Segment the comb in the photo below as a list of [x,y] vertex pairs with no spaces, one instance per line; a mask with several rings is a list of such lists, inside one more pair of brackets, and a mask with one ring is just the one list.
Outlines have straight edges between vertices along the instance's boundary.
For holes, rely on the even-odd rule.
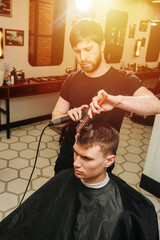
[[[87,113],[82,120],[78,125],[77,124],[76,130],[78,134],[82,128],[83,128],[88,124],[89,124],[92,119],[89,118],[88,113]],[[103,95],[101,99],[98,101],[98,104],[100,107],[103,102],[104,102],[108,95],[104,94],[106,95]]]

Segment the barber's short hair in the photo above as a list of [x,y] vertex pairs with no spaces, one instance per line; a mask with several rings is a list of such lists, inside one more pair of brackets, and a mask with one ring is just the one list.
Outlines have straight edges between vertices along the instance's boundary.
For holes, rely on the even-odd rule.
[[76,142],[86,148],[92,147],[96,145],[100,147],[104,155],[105,156],[109,154],[111,154],[116,155],[117,147],[118,149],[119,139],[119,134],[117,130],[110,125],[106,123],[102,122],[96,122],[92,121],[87,127],[81,129],[79,133],[76,134]]
[[69,38],[72,48],[76,46],[80,41],[85,40],[93,41],[97,43],[99,45],[101,45],[104,39],[104,35],[102,27],[97,21],[89,18],[79,19],[76,23],[75,22],[71,30]]

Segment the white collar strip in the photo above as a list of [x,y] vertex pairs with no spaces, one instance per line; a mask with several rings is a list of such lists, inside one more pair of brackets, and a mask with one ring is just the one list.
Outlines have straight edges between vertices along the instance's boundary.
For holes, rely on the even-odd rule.
[[98,183],[90,184],[92,183],[87,183],[82,179],[80,179],[83,184],[87,187],[89,188],[98,189],[103,187],[108,183],[110,179],[107,173],[106,176],[104,180]]

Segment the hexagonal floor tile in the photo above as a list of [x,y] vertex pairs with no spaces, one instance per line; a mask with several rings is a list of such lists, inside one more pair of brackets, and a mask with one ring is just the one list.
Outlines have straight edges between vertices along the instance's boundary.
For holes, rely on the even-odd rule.
[[127,161],[138,163],[142,161],[142,157],[141,159],[140,155],[132,154],[133,153],[128,153],[123,156],[126,160]]
[[41,135],[41,131],[37,129],[32,129],[34,130],[29,130],[28,133],[29,135],[34,136],[40,136]]
[[118,155],[117,153],[115,160],[115,163],[121,164],[127,160],[121,155]]
[[129,139],[129,136],[124,134],[120,134],[120,142],[121,140],[125,140],[125,141]]
[[132,126],[135,128],[144,129],[144,126],[142,124],[134,123],[132,121]]
[[[29,144],[29,148],[32,149],[37,150],[38,146],[38,142],[33,142]],[[40,144],[40,148],[38,149],[45,149],[46,148],[46,144],[42,142]]]
[[0,142],[0,151],[2,151],[8,149],[9,147],[7,143]]
[[8,160],[12,159],[18,156],[18,152],[13,150],[8,149],[8,150],[1,151],[0,154],[0,158]]
[[10,148],[14,150],[20,151],[21,150],[27,149],[27,144],[25,143],[18,142],[10,144]]
[[20,136],[18,137],[26,135],[26,131],[21,129],[17,129],[15,130],[11,130],[11,135],[15,136],[13,135],[18,136]]
[[50,179],[41,177],[37,179],[32,181],[33,189],[36,190],[38,189],[48,181]]
[[51,178],[55,175],[54,171],[54,167],[53,166],[49,166],[47,167],[42,169],[42,173],[43,175],[42,176],[46,177]]
[[112,172],[114,173],[112,174],[116,174],[114,175],[120,176],[118,175],[124,171],[124,170],[121,166],[120,164],[115,164],[115,166]]
[[123,123],[123,128],[126,129],[131,129],[132,128],[131,124]]
[[142,171],[142,169],[138,164],[130,162],[126,162],[122,164],[123,167],[126,171],[134,173],[138,173],[138,172]]
[[41,142],[44,142],[45,143],[53,141],[53,137],[45,135],[43,135],[42,138]]
[[147,145],[149,145],[150,141],[150,139],[142,139],[142,142]]
[[[31,173],[33,169],[32,167],[28,167],[26,168],[25,168],[21,170],[20,171],[20,176],[22,179],[26,179],[29,180]],[[41,175],[40,170],[40,169],[35,168],[32,178],[33,179],[37,178]]]
[[[42,168],[46,167],[50,165],[49,159],[38,156],[36,166],[36,168]],[[35,159],[32,159],[31,162],[31,166],[33,166],[35,162]]]
[[126,147],[126,148],[129,153],[139,154],[143,152],[142,149],[136,146],[137,147],[133,146],[130,146]]
[[148,152],[148,147],[150,146],[146,145],[142,145],[144,146],[141,146],[141,148],[144,152]]
[[23,169],[23,168],[28,166],[28,160],[23,158],[18,158],[20,157],[16,158],[12,160],[9,161],[9,167],[17,169]]
[[14,169],[7,168],[3,168],[5,169],[0,170],[0,180],[5,181],[9,181],[14,179],[17,178],[18,174],[18,171]]
[[2,138],[2,142],[10,144],[11,143],[17,142],[18,141],[18,137],[14,136],[10,136],[12,137],[9,139],[6,138],[6,136]]
[[4,192],[5,188],[5,183],[1,181],[0,182],[0,193]]
[[144,137],[142,135],[134,133],[131,133],[129,136],[129,138],[132,138],[138,140],[142,140]]
[[147,138],[150,139],[151,135],[150,133],[143,133],[143,137],[147,139]]
[[31,149],[27,149],[20,152],[20,157],[28,159],[30,159],[36,156],[36,151]]
[[45,149],[40,151],[40,156],[48,158],[51,158],[57,155],[57,152],[55,150],[51,149]]
[[53,165],[54,166],[57,159],[57,157],[58,155],[50,159],[51,163],[51,165]]
[[20,137],[20,142],[29,143],[34,142],[35,141],[35,137],[33,136],[25,135],[27,136]]
[[139,147],[143,145],[143,141],[142,143],[143,140],[139,141],[141,140],[131,139],[130,139],[126,142],[128,142],[129,145],[130,143],[130,145]]
[[2,169],[6,167],[7,165],[7,161],[5,160],[0,159],[0,169]]
[[140,181],[140,179],[138,175],[134,173],[126,172],[121,173],[119,174],[120,178],[121,178],[129,184],[131,184],[135,185],[139,183]]
[[51,149],[58,150],[60,146],[58,142],[54,141],[52,142],[47,143],[47,147]]
[[146,160],[147,152],[144,152],[140,154],[140,157],[144,160]]
[[59,144],[60,136],[61,135],[57,135],[55,136],[54,137],[54,141],[58,142]]
[[5,211],[12,208],[17,206],[17,199],[18,197],[14,194],[9,193],[5,192],[6,193],[2,193],[0,199],[0,211]]
[[122,138],[119,143],[119,147],[125,147],[129,145],[127,141],[126,140],[122,140]]
[[117,154],[118,155],[123,155],[127,153],[126,149],[122,147],[118,147]]
[[129,135],[131,132],[131,130],[123,128],[123,129],[120,130],[120,133],[123,134]]
[[17,178],[19,179],[16,179],[12,181],[8,182],[8,191],[11,192],[18,194],[23,193],[24,193],[27,185],[28,181],[23,179]]
[[45,134],[51,136],[56,136],[58,133],[52,129],[49,128],[45,130]]
[[137,128],[132,128],[131,131],[133,133],[141,134],[144,133],[143,129]]
[[[37,124],[35,125],[35,129],[41,130],[41,131],[45,128],[48,123],[46,124],[44,124],[40,123],[42,124]],[[45,131],[46,133],[46,130]]]

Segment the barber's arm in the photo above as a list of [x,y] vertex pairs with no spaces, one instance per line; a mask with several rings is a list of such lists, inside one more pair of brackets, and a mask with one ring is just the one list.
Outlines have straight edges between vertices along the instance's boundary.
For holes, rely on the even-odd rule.
[[[59,118],[69,115],[72,120],[75,121],[80,121],[82,118],[82,112],[83,108],[85,108],[89,106],[87,105],[83,105],[78,108],[76,108],[70,109],[70,103],[62,98],[63,97],[59,97],[59,98],[52,113],[52,121],[58,118]],[[65,123],[65,124],[57,126],[58,127],[63,127],[67,125],[69,123]]]
[[[126,96],[118,95],[116,96],[110,95],[103,90],[99,91],[97,96],[93,98],[91,103],[90,106],[90,110],[88,114],[90,118],[91,116],[92,118],[92,113],[97,114],[101,113],[99,112],[109,111],[116,107],[127,111],[132,112],[143,115],[152,115],[159,114],[160,112],[160,102],[156,96],[154,94],[144,87],[140,87],[134,94],[133,96]],[[103,104],[100,107],[98,104],[99,99],[105,94],[107,94],[107,97]]]

